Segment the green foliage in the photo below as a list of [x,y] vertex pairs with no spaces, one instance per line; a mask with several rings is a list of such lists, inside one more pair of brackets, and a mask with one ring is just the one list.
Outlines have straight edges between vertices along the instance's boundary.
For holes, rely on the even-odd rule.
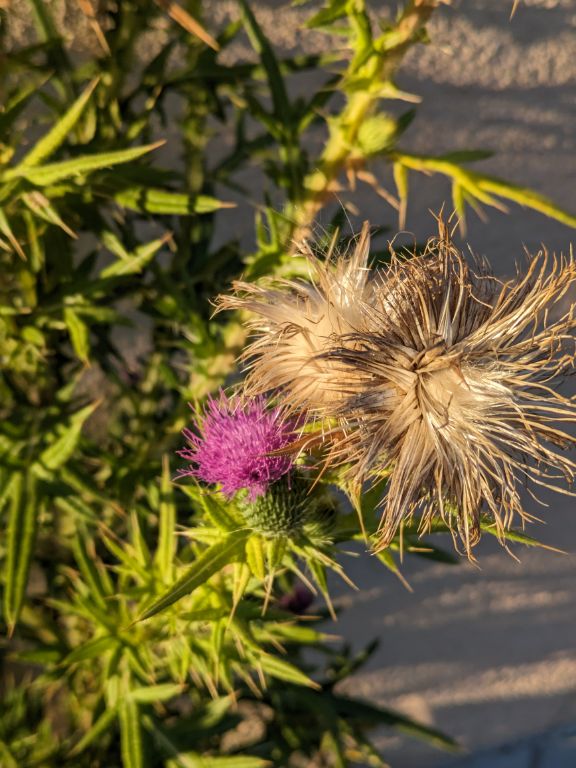
[[[212,38],[202,25],[201,0],[191,0],[177,11],[172,3],[122,0],[94,19],[94,51],[71,51],[52,16],[51,3],[29,0],[36,36],[3,58],[0,145],[0,501],[4,697],[0,705],[0,763],[7,766],[239,768],[297,764],[384,765],[366,735],[371,726],[384,724],[450,749],[451,740],[402,716],[340,695],[334,685],[365,661],[330,643],[313,615],[296,615],[281,606],[301,581],[323,598],[330,612],[329,573],[346,578],[340,549],[352,540],[369,544],[376,531],[378,493],[346,488],[354,512],[332,494],[338,478],[323,477],[306,509],[302,497],[295,509],[231,502],[192,483],[173,484],[180,430],[189,423],[189,408],[229,379],[246,334],[237,318],[212,317],[211,299],[236,276],[297,275],[306,265],[291,254],[292,243],[310,232],[318,212],[332,202],[345,174],[370,183],[405,217],[413,173],[440,173],[451,178],[455,208],[463,222],[467,205],[502,207],[502,199],[526,205],[573,227],[576,219],[536,193],[467,168],[487,153],[460,151],[438,157],[413,155],[399,146],[417,113],[412,109],[398,116],[383,109],[388,100],[419,101],[396,87],[394,79],[406,51],[425,39],[425,24],[438,5],[434,0],[405,3],[394,25],[376,32],[362,0],[332,0],[309,19],[309,26],[341,35],[345,45],[339,55],[280,58],[262,31],[250,3],[238,0],[240,19]],[[229,224],[230,196],[239,192],[246,198],[244,217],[254,216],[253,251],[247,256]],[[404,550],[447,563],[454,559],[407,527],[403,533]],[[294,97],[291,75],[314,70],[324,74],[316,92]],[[243,34],[253,48],[254,61],[231,63],[221,53]],[[395,191],[382,190],[368,169],[375,158],[391,164]],[[243,188],[243,173],[255,164],[263,169],[262,196]],[[380,556],[384,566],[399,576],[399,539]],[[326,139],[318,157],[310,152],[309,132],[322,124]],[[170,32],[150,54],[147,45],[162,19]],[[320,649],[327,665],[311,666],[305,650]],[[280,536],[270,522],[270,511],[283,516]]]

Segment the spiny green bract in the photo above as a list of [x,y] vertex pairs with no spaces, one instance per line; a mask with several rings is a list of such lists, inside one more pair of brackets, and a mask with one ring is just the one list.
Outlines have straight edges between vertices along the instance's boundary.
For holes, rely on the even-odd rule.
[[308,479],[297,475],[285,476],[270,486],[267,492],[250,503],[245,497],[239,504],[240,510],[249,526],[256,532],[267,538],[276,538],[285,537],[294,538],[303,533],[325,537],[329,534],[336,512],[333,501],[321,491],[315,491]]

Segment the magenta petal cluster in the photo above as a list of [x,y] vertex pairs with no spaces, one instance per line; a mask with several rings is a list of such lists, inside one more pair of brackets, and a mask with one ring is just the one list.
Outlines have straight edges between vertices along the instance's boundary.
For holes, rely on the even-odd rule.
[[187,428],[183,433],[190,446],[178,452],[181,457],[190,461],[192,465],[178,472],[180,476],[194,476],[209,484],[218,484],[226,497],[230,498],[243,489],[248,490],[248,499],[252,501],[266,492],[269,486],[289,471],[294,463],[291,455],[273,456],[269,454],[285,447],[295,440],[295,421],[284,418],[280,408],[269,408],[265,397],[243,398],[228,398],[222,391],[218,398],[210,398],[202,414],[197,415],[198,434]]

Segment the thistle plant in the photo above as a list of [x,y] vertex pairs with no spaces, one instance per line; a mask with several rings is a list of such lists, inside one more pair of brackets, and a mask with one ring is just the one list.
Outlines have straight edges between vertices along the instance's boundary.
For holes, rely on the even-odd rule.
[[[335,194],[351,203],[356,180],[368,183],[394,207],[388,225],[407,219],[410,184],[433,172],[448,176],[460,222],[472,207],[515,201],[574,227],[575,216],[534,192],[469,168],[488,155],[482,149],[416,156],[406,143],[405,129],[418,130],[417,98],[395,85],[405,55],[427,39],[426,24],[441,5],[435,0],[406,0],[395,18],[379,25],[364,0],[327,0],[307,24],[343,41],[327,53],[280,57],[247,0],[238,0],[239,18],[215,30],[201,0],[69,4],[77,30],[59,29],[56,11],[67,3],[20,0],[17,16],[0,8],[2,110],[0,114],[0,477],[1,672],[0,763],[11,768],[153,768],[385,764],[370,741],[369,728],[381,724],[449,749],[453,740],[396,712],[341,694],[337,684],[365,663],[374,645],[354,657],[318,624],[333,612],[330,574],[345,579],[349,545],[376,549],[376,558],[400,579],[399,551],[453,563],[454,559],[421,530],[445,531],[459,525],[466,546],[472,546],[477,529],[532,545],[525,533],[505,529],[521,512],[515,487],[519,474],[553,485],[547,473],[572,475],[573,465],[553,447],[568,439],[549,419],[573,419],[573,401],[551,393],[551,382],[571,366],[572,309],[557,320],[546,310],[575,279],[572,260],[557,261],[546,273],[544,256],[535,257],[526,276],[501,285],[481,264],[468,265],[444,236],[408,263],[394,258],[389,268],[373,272],[367,229],[346,258],[338,245],[343,211],[332,216]],[[247,255],[228,219],[233,192],[245,221],[253,221],[253,251]],[[329,246],[325,262],[302,241],[322,212]],[[235,61],[222,55],[243,35],[253,48],[253,60]],[[318,88],[295,98],[291,78],[314,71]],[[376,160],[389,165],[395,181],[389,190],[376,175]],[[262,183],[246,190],[244,173],[257,165]],[[244,352],[252,367],[245,380],[235,358]],[[222,293],[221,307],[238,311],[213,314],[212,300]],[[310,136],[319,128],[322,146],[314,153]],[[398,115],[391,102],[409,101],[410,109]],[[412,406],[414,421],[407,425],[401,403]],[[305,584],[307,600],[295,599]]]

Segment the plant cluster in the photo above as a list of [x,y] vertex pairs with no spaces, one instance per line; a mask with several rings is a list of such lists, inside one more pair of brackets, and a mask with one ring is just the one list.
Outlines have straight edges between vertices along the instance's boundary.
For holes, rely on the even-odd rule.
[[[2,587],[2,700],[0,704],[0,762],[3,766],[225,768],[313,765],[385,765],[368,737],[369,728],[384,724],[450,749],[452,740],[399,714],[341,694],[337,684],[362,665],[375,646],[357,655],[331,641],[318,622],[334,611],[329,592],[329,573],[347,579],[340,555],[349,542],[378,545],[380,508],[389,473],[383,470],[362,488],[349,470],[359,453],[353,442],[365,425],[353,409],[314,410],[314,387],[322,386],[325,370],[349,368],[355,355],[370,356],[378,340],[352,339],[342,311],[327,335],[339,342],[306,358],[309,380],[275,381],[269,367],[266,392],[222,390],[240,381],[236,358],[246,345],[248,299],[227,297],[238,312],[213,314],[212,300],[242,275],[253,291],[265,291],[267,279],[290,305],[317,300],[306,276],[312,257],[329,288],[359,279],[345,261],[321,258],[340,238],[344,215],[331,207],[347,179],[369,182],[405,220],[411,175],[441,173],[452,181],[454,207],[463,223],[467,207],[518,202],[573,226],[575,218],[533,191],[469,169],[486,152],[460,150],[440,156],[418,156],[403,148],[404,134],[417,112],[396,107],[418,99],[397,87],[396,75],[406,51],[427,41],[426,25],[441,0],[406,0],[395,19],[376,24],[364,0],[329,0],[310,14],[309,25],[341,41],[331,53],[279,59],[247,0],[238,0],[238,19],[214,33],[199,0],[78,1],[94,40],[94,51],[79,51],[64,38],[45,0],[27,0],[36,38],[17,45],[11,41],[11,10],[1,9],[3,107],[0,113],[0,552]],[[420,536],[419,520],[405,519],[375,548],[382,565],[398,575],[400,550],[451,563],[454,558]],[[246,196],[246,216],[254,216],[253,251],[247,255],[227,224],[232,190]],[[297,251],[323,208],[333,217],[315,253]],[[254,59],[229,63],[221,54],[241,35],[251,42]],[[294,98],[291,78],[313,72],[323,74],[317,90]],[[287,344],[313,345],[314,306]],[[370,169],[375,158],[391,165],[395,188],[385,191]],[[255,165],[264,171],[263,194],[242,188],[243,172]],[[322,451],[331,437],[344,434],[351,453],[332,443],[339,460],[322,464]],[[435,513],[425,518],[428,533],[449,530],[452,517]],[[384,256],[368,251],[366,230],[357,248],[362,268]],[[250,349],[261,361],[270,330],[268,325]],[[475,526],[502,537],[492,518],[476,516]],[[311,130],[325,131],[319,155],[309,150]],[[522,533],[506,530],[506,540],[534,543]],[[288,384],[299,387],[297,408],[286,394]],[[165,135],[175,123],[178,137],[162,149]],[[390,441],[381,440],[377,450],[395,458]],[[410,267],[395,266],[398,282]]]

